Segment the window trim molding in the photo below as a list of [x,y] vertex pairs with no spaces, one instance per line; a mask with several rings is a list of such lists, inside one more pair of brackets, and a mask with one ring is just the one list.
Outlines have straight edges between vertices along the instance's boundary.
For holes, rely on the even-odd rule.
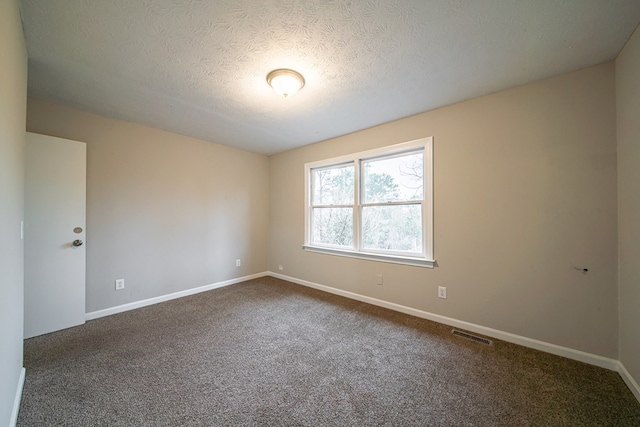
[[[305,193],[304,224],[305,228],[303,249],[310,252],[384,262],[431,268],[435,267],[433,223],[433,176],[434,172],[433,151],[433,137],[426,137],[407,142],[312,162],[304,163],[304,189]],[[361,210],[360,193],[362,189],[359,182],[360,176],[359,166],[361,161],[388,155],[400,155],[404,152],[410,152],[417,149],[422,149],[424,157],[424,182],[423,237],[424,255],[418,256],[374,253],[356,249],[352,250],[311,244],[311,202],[312,194],[310,190],[311,170],[319,168],[337,166],[342,164],[353,163],[355,168],[354,174],[356,198],[354,202],[354,210]],[[354,233],[361,234],[359,223],[360,212],[354,214]]]
[[434,268],[436,264],[435,260],[428,259],[419,257],[397,256],[364,252],[353,251],[334,249],[326,247],[312,246],[303,245],[302,247],[305,251],[329,255],[339,256],[372,261],[376,261],[390,263],[413,266],[419,267]]

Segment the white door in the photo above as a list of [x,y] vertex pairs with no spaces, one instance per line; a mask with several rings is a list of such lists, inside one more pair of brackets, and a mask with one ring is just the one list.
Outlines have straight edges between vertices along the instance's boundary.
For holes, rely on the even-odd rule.
[[31,133],[26,134],[25,208],[24,241],[25,261],[24,312],[24,337],[28,338],[85,323],[85,255],[86,167],[86,143]]

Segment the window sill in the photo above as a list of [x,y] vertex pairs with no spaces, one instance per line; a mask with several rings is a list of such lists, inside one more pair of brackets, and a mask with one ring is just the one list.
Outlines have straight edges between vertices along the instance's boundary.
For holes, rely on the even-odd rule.
[[355,252],[311,246],[303,245],[303,249],[307,251],[312,252],[330,255],[347,257],[360,259],[383,262],[427,268],[434,268],[436,264],[435,260],[429,260],[417,258],[404,257],[367,253]]

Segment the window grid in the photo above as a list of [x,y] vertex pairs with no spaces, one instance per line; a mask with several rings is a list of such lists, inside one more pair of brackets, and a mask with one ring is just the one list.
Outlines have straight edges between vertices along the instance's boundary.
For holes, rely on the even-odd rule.
[[[306,174],[305,187],[308,193],[305,211],[306,223],[304,248],[309,250],[326,248],[355,253],[356,258],[360,254],[368,258],[379,255],[382,261],[397,262],[403,263],[402,260],[426,260],[425,266],[432,267],[433,249],[432,202],[432,137],[384,148],[305,165]],[[418,199],[403,198],[399,200],[385,201],[365,202],[366,184],[364,174],[364,168],[367,163],[398,158],[418,153],[422,153],[422,197]],[[419,251],[384,249],[369,247],[365,244],[364,210],[370,207],[419,206],[420,228]],[[347,247],[314,241],[314,221],[316,209],[330,209],[333,208],[351,209],[352,219],[352,245]],[[344,167],[349,164],[353,169],[353,204],[316,204],[316,194],[314,173],[321,171]]]

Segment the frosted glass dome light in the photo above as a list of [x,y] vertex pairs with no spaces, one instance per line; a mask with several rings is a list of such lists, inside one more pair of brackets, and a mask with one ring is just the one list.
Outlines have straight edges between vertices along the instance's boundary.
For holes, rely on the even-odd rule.
[[305,85],[305,81],[302,75],[295,71],[288,69],[278,69],[270,72],[267,76],[267,82],[274,90],[278,94],[286,98],[294,95]]

